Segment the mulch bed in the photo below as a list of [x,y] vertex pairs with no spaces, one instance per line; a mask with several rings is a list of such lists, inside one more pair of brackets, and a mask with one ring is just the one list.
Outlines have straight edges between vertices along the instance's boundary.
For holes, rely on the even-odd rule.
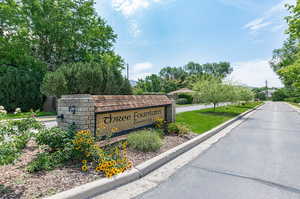
[[[19,159],[16,164],[0,166],[0,199],[25,199],[40,198],[73,188],[80,185],[94,181],[104,177],[92,171],[86,172],[82,172],[79,165],[70,165],[50,171],[44,172],[39,172],[31,174],[26,171],[27,164],[32,161],[41,150],[37,146],[34,141],[30,141],[24,150],[22,155]],[[172,136],[166,136],[164,139],[164,143],[160,150],[156,152],[152,152],[144,153],[128,149],[127,153],[128,157],[133,163],[134,167],[135,166],[187,141],[197,136],[195,134],[190,134],[184,137]]]

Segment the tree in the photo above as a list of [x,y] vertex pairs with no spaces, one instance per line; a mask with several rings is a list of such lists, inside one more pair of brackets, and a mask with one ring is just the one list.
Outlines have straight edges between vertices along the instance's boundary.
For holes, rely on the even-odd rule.
[[[202,65],[195,62],[190,62],[183,67],[170,67],[170,66],[160,69],[159,76],[155,75],[155,82],[153,77],[149,76],[144,79],[146,80],[140,80],[137,87],[141,88],[145,92],[163,92],[167,93],[183,88],[187,87],[192,88],[194,83],[202,79],[202,77],[208,78],[212,77],[223,78],[232,72],[232,68],[228,62],[210,63],[204,64]],[[160,81],[160,83],[157,82]]]
[[184,66],[185,71],[190,75],[202,75],[204,73],[203,70],[203,66],[201,64],[194,62],[189,62],[188,64]]
[[130,84],[128,80],[123,78],[121,74],[120,68],[116,67],[104,61],[106,59],[101,59],[101,62],[96,62],[84,63],[80,62],[71,64],[66,64],[61,66],[54,72],[48,72],[45,77],[41,89],[42,93],[49,96],[55,96],[59,97],[64,94],[92,94],[96,95],[107,94],[131,94],[132,92]]
[[[0,44],[0,105],[4,106],[9,112],[13,111],[17,108],[20,108],[25,111],[29,111],[31,109],[37,109],[41,108],[43,101],[43,96],[40,92],[40,87],[43,77],[46,72],[46,65],[32,55],[30,45],[28,41],[19,39],[24,34],[21,30],[17,35],[8,34],[10,33],[3,30],[6,27],[4,23],[9,17],[15,13],[15,9],[3,9],[3,5],[0,1],[0,24],[4,25],[0,27]],[[12,19],[17,21],[20,19],[14,18]]]
[[214,106],[214,111],[218,104],[223,102],[227,102],[230,97],[229,91],[231,91],[232,87],[232,86],[225,84],[223,84],[221,80],[217,78],[210,78],[212,79],[202,80],[204,81],[199,81],[195,84],[193,90],[197,92],[194,96],[194,98],[197,102],[201,102],[209,104],[212,103]]
[[255,93],[254,94],[255,99],[257,99],[263,101],[267,99],[266,92],[266,88],[264,87],[260,88],[255,88],[251,90]]
[[[1,87],[0,104],[8,106],[10,110],[20,106],[23,110],[27,110],[31,108],[40,108],[44,97],[39,90],[47,70],[55,73],[48,73],[44,80],[43,89],[43,93],[48,95],[53,94],[57,96],[70,92],[75,93],[101,91],[100,93],[130,93],[130,88],[128,82],[124,80],[120,72],[124,67],[124,62],[121,57],[115,54],[112,48],[117,36],[112,29],[102,18],[98,16],[94,8],[95,0],[0,0],[0,7],[0,79]],[[93,78],[90,83],[88,78],[78,73],[89,75],[89,77],[94,77],[89,70],[101,71],[90,67],[85,70],[84,66],[97,62],[97,63],[103,74],[100,81],[101,85]],[[78,85],[73,89],[69,82],[81,82],[83,85]],[[75,71],[71,74],[71,68],[68,73],[66,67],[80,69],[80,72]],[[62,65],[64,73],[59,74],[57,69]],[[99,88],[90,88],[94,85],[101,87]],[[111,75],[114,79],[107,77],[104,75]],[[80,63],[75,67],[72,63]],[[76,81],[71,79],[75,77]]]
[[96,61],[100,59],[102,54],[110,52],[116,37],[111,27],[107,25],[103,19],[97,15],[93,6],[95,2],[94,0],[3,0],[0,5],[1,20],[0,23],[1,27],[0,36],[9,42],[12,38],[18,38],[18,40],[29,45],[30,54],[47,64],[49,70],[53,71],[62,64],[66,63],[92,61]]
[[278,73],[285,84],[285,85],[289,85],[297,89],[300,89],[300,59],[296,59],[298,60],[293,64],[283,68],[279,70],[278,69]]
[[213,78],[213,76],[208,74],[191,74],[193,75],[189,75],[185,80],[184,85],[189,88],[192,89],[195,83],[197,83],[199,81],[205,80]]
[[167,80],[175,80],[182,81],[186,78],[187,74],[185,70],[181,67],[165,67],[164,69],[163,67],[159,73],[160,77]]
[[129,80],[127,79],[126,79],[123,81],[123,85],[121,87],[119,95],[120,94],[127,95],[131,95],[133,94],[133,90]]
[[207,75],[224,78],[225,77],[231,73],[232,73],[233,69],[230,64],[229,62],[210,63],[203,64],[203,65],[193,62],[189,62],[188,64],[184,66],[185,71],[190,75],[195,75],[200,76],[204,74]]
[[283,88],[279,89],[277,89],[272,95],[272,100],[275,101],[284,101],[285,99],[285,98],[289,97],[287,89]]
[[0,104],[6,108],[10,112],[14,111],[17,108],[21,108],[21,110],[28,111],[31,109],[38,109],[42,106],[43,100],[43,96],[40,92],[39,89],[45,72],[44,67],[35,67],[33,66],[29,67],[0,66]]
[[217,77],[224,78],[228,75],[232,73],[233,69],[230,65],[230,63],[228,62],[220,62],[218,63],[207,63],[202,66],[203,68],[203,72],[206,74],[211,75]]
[[161,92],[162,90],[162,81],[160,77],[154,74],[151,75],[146,77],[145,80],[139,79],[141,80],[138,80],[136,87],[141,89],[145,92]]
[[163,79],[162,82],[162,92],[166,93],[170,93],[171,92],[179,89],[184,87],[186,86],[179,81],[177,80],[169,80]]
[[296,55],[299,51],[299,45],[297,41],[294,39],[290,38],[284,42],[283,47],[279,49],[275,49],[273,52],[273,56],[271,62],[270,60],[270,64],[273,70],[276,72],[280,69],[292,64],[296,61]]
[[243,101],[248,102],[254,99],[255,94],[254,93],[251,89],[244,87],[237,86],[236,88],[235,86],[235,89],[237,93],[237,97],[238,101]]
[[280,78],[283,82],[286,90],[290,91],[285,93],[280,90],[275,93],[275,100],[280,99],[284,97],[284,95],[291,95],[285,98],[289,97],[300,96],[300,53],[299,49],[300,29],[300,1],[297,1],[296,5],[287,5],[290,12],[290,16],[286,17],[288,25],[288,28],[286,32],[288,35],[288,39],[284,43],[283,47],[281,49],[277,49],[273,51],[273,58],[270,63],[274,71],[278,74]]

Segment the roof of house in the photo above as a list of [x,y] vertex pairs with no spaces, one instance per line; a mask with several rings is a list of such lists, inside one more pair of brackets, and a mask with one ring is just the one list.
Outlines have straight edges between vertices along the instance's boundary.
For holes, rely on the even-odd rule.
[[187,88],[183,88],[169,93],[167,94],[172,95],[182,93],[191,93],[196,92],[192,90]]

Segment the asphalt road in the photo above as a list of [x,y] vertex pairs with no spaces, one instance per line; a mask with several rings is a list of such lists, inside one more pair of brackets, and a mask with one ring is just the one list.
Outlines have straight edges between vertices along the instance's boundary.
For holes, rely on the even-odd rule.
[[[207,105],[196,105],[188,106],[176,107],[176,113],[179,113],[192,111],[199,110],[207,108],[211,108],[214,106],[211,104]],[[217,106],[224,106],[228,104],[231,104],[229,103],[222,103]]]
[[169,198],[176,199],[300,199],[300,115],[294,110],[286,104],[280,103],[269,102],[249,117],[249,119],[234,129],[226,136],[197,158],[180,169],[166,181],[155,188],[137,197],[137,199],[165,199]]

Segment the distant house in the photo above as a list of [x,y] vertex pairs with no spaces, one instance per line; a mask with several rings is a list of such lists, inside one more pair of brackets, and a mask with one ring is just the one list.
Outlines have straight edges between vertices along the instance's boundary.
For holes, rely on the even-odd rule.
[[131,80],[129,80],[132,87],[135,87],[137,85],[137,81]]
[[167,94],[169,95],[175,95],[183,93],[192,93],[196,92],[192,90],[187,88],[183,88],[169,93]]

